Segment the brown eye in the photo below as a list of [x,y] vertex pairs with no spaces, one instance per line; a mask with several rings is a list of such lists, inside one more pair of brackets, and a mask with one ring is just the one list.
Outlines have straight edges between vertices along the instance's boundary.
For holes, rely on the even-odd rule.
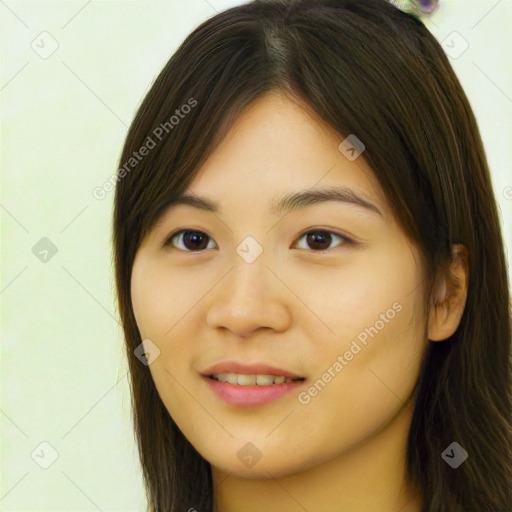
[[[169,237],[164,244],[164,247],[169,246],[173,246],[185,252],[196,252],[208,248],[213,248],[208,246],[208,242],[209,236],[202,232],[197,230],[180,230]],[[176,246],[173,242],[175,239],[177,244],[181,244],[181,246]]]
[[[334,238],[338,238],[342,240],[342,242],[338,244],[338,246],[352,243],[350,239],[340,234],[327,230],[312,230],[303,234],[299,239],[300,240],[305,237],[306,243],[308,247],[314,251],[323,251],[330,250],[329,246],[330,246]],[[302,249],[305,247],[297,247]]]
[[[211,249],[215,247],[208,244],[210,240],[213,244],[213,241],[206,233],[198,230],[185,230],[183,229],[171,235],[164,243],[164,247],[172,247],[185,252],[201,252],[206,249]],[[329,230],[316,229],[318,230],[311,230],[303,234],[298,240],[306,239],[306,247],[297,244],[297,248],[302,249],[310,249],[314,252],[323,252],[332,249],[331,245],[336,238],[342,241],[335,247],[340,245],[353,244],[354,242],[347,237]]]

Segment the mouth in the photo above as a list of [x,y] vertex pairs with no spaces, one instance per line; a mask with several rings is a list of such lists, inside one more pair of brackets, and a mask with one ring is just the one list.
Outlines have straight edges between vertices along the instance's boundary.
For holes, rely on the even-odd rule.
[[292,378],[284,375],[262,374],[252,374],[229,372],[221,372],[208,375],[205,376],[208,378],[223,383],[239,386],[269,386],[286,384],[294,382],[301,382],[306,379],[303,377],[298,377]]
[[305,382],[307,378],[298,376],[286,370],[259,364],[255,365],[247,365],[230,362],[229,366],[225,363],[220,363],[212,367],[201,375],[213,395],[224,403],[238,407],[256,407],[272,402],[286,395],[290,396],[293,391],[297,391]]
[[210,392],[224,403],[239,407],[251,407],[263,405],[290,394],[305,384],[306,378],[286,369],[261,363],[245,363],[234,361],[230,359],[224,359],[211,366],[200,373]]

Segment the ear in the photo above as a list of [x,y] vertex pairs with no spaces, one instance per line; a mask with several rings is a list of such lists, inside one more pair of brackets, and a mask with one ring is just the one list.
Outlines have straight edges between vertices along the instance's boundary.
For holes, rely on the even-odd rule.
[[468,279],[468,252],[466,247],[461,244],[452,245],[452,260],[448,271],[438,279],[431,300],[431,308],[428,320],[428,339],[432,341],[441,341],[450,337],[456,330],[462,317],[466,303]]

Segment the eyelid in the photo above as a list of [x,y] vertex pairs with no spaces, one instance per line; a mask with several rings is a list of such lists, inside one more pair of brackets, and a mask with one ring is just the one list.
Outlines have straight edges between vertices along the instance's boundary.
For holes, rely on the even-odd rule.
[[[316,232],[320,232],[330,234],[338,237],[342,239],[342,243],[332,248],[320,250],[308,249],[300,249],[298,250],[309,252],[315,254],[325,254],[330,253],[341,247],[346,245],[355,246],[360,245],[354,239],[344,234],[329,228],[315,227],[307,229],[297,236],[290,247],[291,248],[295,248],[295,247],[303,237],[309,233]],[[188,231],[193,232],[197,232],[207,236],[210,240],[214,240],[210,235],[201,229],[191,228],[181,228],[171,233],[163,242],[163,248],[171,248],[175,249],[177,248],[171,246],[172,242],[176,236]],[[178,251],[185,253],[196,253],[194,254],[205,252],[205,249],[196,251],[177,249]]]

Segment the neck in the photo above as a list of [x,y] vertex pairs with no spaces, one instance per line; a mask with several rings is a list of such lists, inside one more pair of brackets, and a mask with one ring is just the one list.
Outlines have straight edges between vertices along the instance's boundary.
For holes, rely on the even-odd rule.
[[212,466],[212,473],[214,489],[214,512],[260,512],[264,511],[295,512],[307,510],[318,512],[330,512],[334,510],[344,512],[421,512],[421,503],[419,492],[407,480],[405,473],[405,463],[407,436],[411,418],[411,410],[405,406],[392,421],[382,430],[350,450],[306,471],[279,478],[271,478],[263,480],[247,480],[225,472]]

